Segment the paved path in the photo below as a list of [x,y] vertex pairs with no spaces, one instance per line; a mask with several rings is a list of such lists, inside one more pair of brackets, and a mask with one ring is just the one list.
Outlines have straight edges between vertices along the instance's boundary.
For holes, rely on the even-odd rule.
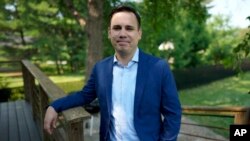
[[[209,129],[204,127],[199,127],[195,126],[190,127],[190,125],[186,125],[182,124],[181,128],[181,132],[192,134],[201,135],[206,135],[206,137],[210,138],[214,138],[218,139],[215,141],[227,141],[229,140],[215,133]],[[100,119],[99,115],[96,115],[92,117],[92,130],[90,130],[91,126],[91,120],[90,120],[85,123],[85,130],[84,128],[85,134],[85,141],[99,141],[99,123],[100,125],[99,117]],[[178,137],[178,141],[213,141],[210,139],[200,138],[188,136],[180,133],[179,135]],[[183,122],[190,123],[196,123],[192,121],[191,120],[184,117],[182,119]]]
[[[227,139],[222,136],[215,133],[211,130],[205,127],[195,126],[188,125],[182,124],[181,127],[180,133],[178,137],[178,141],[214,141],[208,138],[216,139],[216,141],[228,141],[228,139]],[[198,135],[207,137],[207,139],[205,138],[200,138],[196,137],[188,136],[184,134],[181,133],[186,133],[194,135]],[[195,123],[195,122],[185,117],[183,117],[182,120],[182,122],[189,123]]]

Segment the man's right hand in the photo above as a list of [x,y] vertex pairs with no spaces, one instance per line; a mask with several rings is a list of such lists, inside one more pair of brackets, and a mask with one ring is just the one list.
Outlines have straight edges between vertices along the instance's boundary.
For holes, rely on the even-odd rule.
[[47,133],[52,134],[54,129],[55,127],[56,129],[56,124],[58,116],[58,114],[52,106],[49,106],[46,111],[46,112],[44,120],[44,129]]

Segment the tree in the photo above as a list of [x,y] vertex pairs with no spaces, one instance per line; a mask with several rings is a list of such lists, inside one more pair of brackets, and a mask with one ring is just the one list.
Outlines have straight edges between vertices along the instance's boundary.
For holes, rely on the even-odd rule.
[[240,39],[239,33],[239,29],[231,27],[228,25],[229,19],[226,17],[221,16],[223,15],[218,15],[216,16],[215,16],[209,21],[207,25],[207,29],[209,32],[210,40],[211,38],[210,43],[208,48],[204,54],[203,58],[204,62],[208,63],[209,64],[221,64],[225,66],[225,67],[229,67],[232,66],[234,61],[233,48],[239,43]]
[[[48,1],[42,0],[16,1],[6,0],[0,2],[3,9],[0,10],[0,20],[1,34],[5,34],[1,38],[7,40],[7,36],[18,36],[22,41],[21,45],[28,53],[25,57],[44,62],[51,60],[56,63],[58,73],[64,72],[68,67],[72,71],[82,70],[84,65],[85,66],[87,79],[93,66],[96,62],[102,58],[114,54],[113,49],[110,49],[111,45],[107,38],[108,14],[113,7],[124,2],[120,0],[109,0],[105,1],[91,0],[86,1],[70,0],[60,0]],[[207,51],[214,52],[212,47],[208,45],[213,39],[209,37],[209,31],[205,28],[207,19],[209,16],[207,12],[207,8],[204,4],[204,0],[145,0],[139,3],[135,2],[128,2],[126,3],[138,9],[142,19],[143,38],[139,45],[145,51],[154,55],[165,58],[174,58],[174,62],[171,65],[172,68],[195,67],[203,63],[207,59],[200,60]],[[173,42],[175,48],[171,52],[165,51],[160,51],[158,48],[160,44],[169,41]],[[62,61],[67,61],[67,65],[62,65]]]
[[[201,63],[200,58],[199,52],[203,51],[207,46],[209,41],[206,35],[206,30],[205,28],[206,20],[208,17],[207,9],[203,3],[203,0],[176,0],[144,0],[139,6],[140,12],[142,16],[143,22],[142,29],[143,27],[143,37],[140,45],[144,50],[157,56],[167,58],[171,57],[174,58],[174,62],[172,65],[173,68],[194,67]],[[158,50],[159,44],[169,41],[174,43],[175,48],[169,54],[166,50],[162,52]]]
[[102,35],[103,27],[103,1],[97,0],[89,0],[88,5],[88,12],[87,31],[88,38],[89,42],[89,45],[87,51],[88,56],[87,57],[87,63],[86,76],[88,80],[88,78],[93,67],[95,63],[103,57],[103,37],[102,39],[103,33]]
[[[45,0],[37,1],[32,0],[30,1],[11,1],[7,0],[1,3],[4,10],[2,10],[0,16],[2,20],[0,23],[0,28],[9,33],[14,34],[19,32],[23,42],[22,46],[24,47],[31,48],[40,54],[32,57],[35,59],[43,59],[41,60],[49,59],[56,62],[57,70],[59,74],[63,71],[60,62],[65,59],[70,65],[72,70],[76,70],[75,66],[75,61],[80,62],[85,62],[82,60],[86,60],[87,68],[86,74],[88,76],[92,68],[93,64],[102,58],[103,46],[102,39],[103,1],[92,0],[86,1],[79,1],[75,0],[71,1],[66,0],[44,1]],[[26,42],[24,36],[32,36],[32,43],[26,45]],[[74,57],[79,56],[79,52],[83,53],[87,51],[87,55],[83,54],[82,55],[81,61],[79,61],[80,57]],[[83,35],[87,35],[88,45]],[[88,47],[84,47],[86,44]],[[85,49],[86,51],[80,51]],[[87,56],[87,59],[83,58]]]
[[[241,64],[242,60],[243,59],[249,56],[250,50],[250,26],[248,26],[248,30],[243,39],[234,49],[233,51],[236,57],[236,69],[240,69]],[[250,16],[249,16],[247,18],[250,22]]]

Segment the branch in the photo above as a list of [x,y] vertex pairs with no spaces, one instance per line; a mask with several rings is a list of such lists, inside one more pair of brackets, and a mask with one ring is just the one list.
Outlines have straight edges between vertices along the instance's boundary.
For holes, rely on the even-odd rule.
[[76,9],[73,4],[71,0],[64,0],[64,1],[66,5],[69,9],[71,13],[75,18],[81,27],[84,27],[86,25],[86,21],[80,14]]

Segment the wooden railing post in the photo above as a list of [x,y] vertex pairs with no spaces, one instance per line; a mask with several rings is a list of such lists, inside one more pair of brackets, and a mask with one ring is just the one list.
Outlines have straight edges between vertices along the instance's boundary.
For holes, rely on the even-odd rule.
[[[69,141],[84,141],[84,137],[83,122],[84,120],[89,119],[89,114],[87,113],[80,113],[81,109],[82,108],[78,107],[73,110],[75,111],[71,111],[67,110],[62,113],[66,121],[70,121],[72,122],[68,122],[66,126],[67,128],[67,136]],[[71,115],[69,113],[70,111]],[[71,120],[74,119],[76,120]]]
[[27,69],[28,68],[24,68],[26,67],[22,64],[22,70],[23,78],[24,92],[25,96],[25,100],[30,103],[31,101],[32,95],[31,97],[32,93],[32,87],[35,82],[34,82],[35,80],[34,79]]
[[84,133],[83,126],[83,122],[75,122],[73,123],[69,123],[67,124],[68,128],[67,126],[68,140],[71,141],[84,141]]
[[248,108],[249,109],[245,109],[245,110],[241,112],[237,112],[235,115],[234,120],[234,124],[250,124],[250,109]]
[[22,63],[23,82],[24,87],[25,99],[25,100],[32,105],[32,114],[34,119],[37,119],[35,118],[36,116],[36,107],[35,109],[36,99],[34,97],[34,91],[35,83],[35,79],[32,75]]

